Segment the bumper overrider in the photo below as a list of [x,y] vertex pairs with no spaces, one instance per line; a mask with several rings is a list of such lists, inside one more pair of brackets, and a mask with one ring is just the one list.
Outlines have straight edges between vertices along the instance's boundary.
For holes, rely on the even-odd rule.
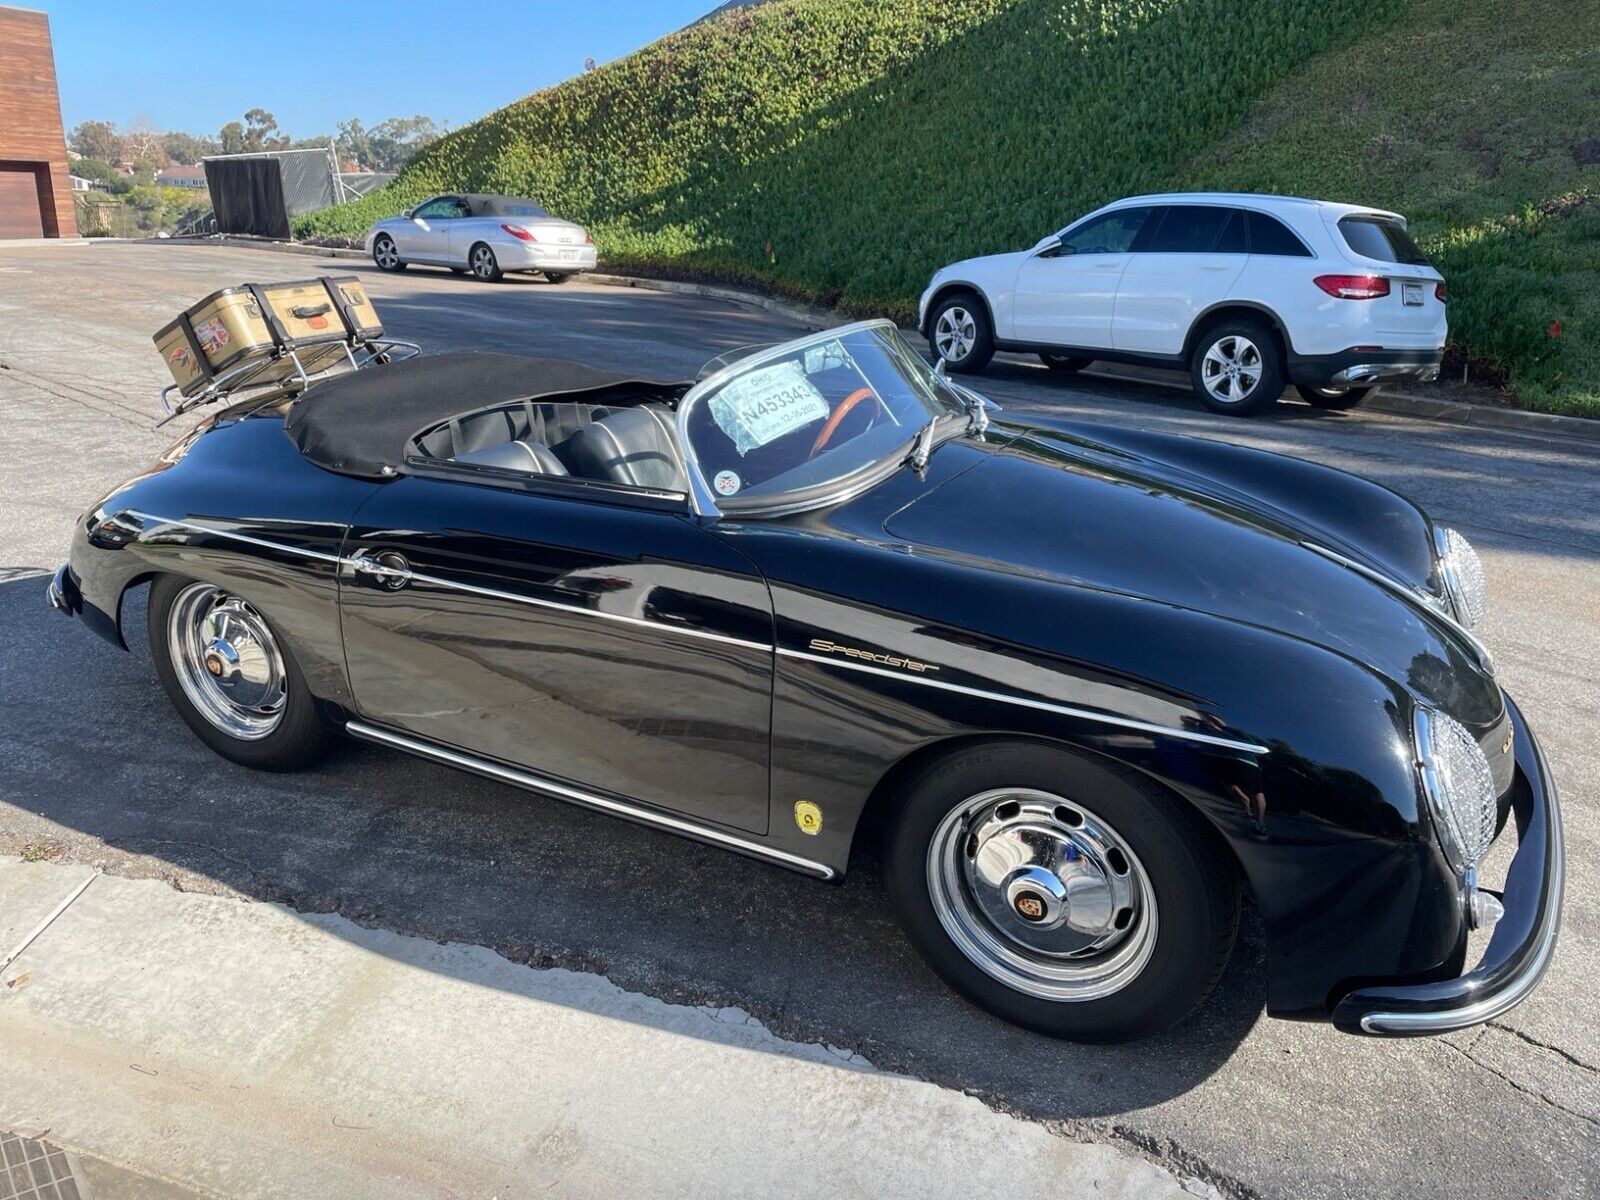
[[51,607],[70,618],[80,614],[82,607],[82,599],[77,582],[67,565],[62,565],[56,572],[47,586],[47,596]]
[[1552,960],[1559,927],[1564,883],[1564,844],[1558,796],[1543,753],[1520,711],[1508,696],[1507,701],[1515,736],[1515,757],[1520,778],[1512,795],[1519,845],[1509,870],[1503,897],[1504,914],[1494,928],[1489,945],[1476,968],[1454,979],[1418,984],[1364,986],[1345,995],[1333,1008],[1332,1023],[1345,1032],[1382,1036],[1417,1036],[1443,1033],[1487,1022],[1505,1013],[1533,992]]

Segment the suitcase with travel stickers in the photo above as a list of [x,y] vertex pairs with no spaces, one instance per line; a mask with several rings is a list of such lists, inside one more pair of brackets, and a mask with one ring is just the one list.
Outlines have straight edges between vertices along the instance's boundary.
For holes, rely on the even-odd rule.
[[360,280],[356,276],[327,277],[269,284],[248,284],[221,289],[195,304],[157,332],[153,339],[181,394],[188,397],[231,381],[252,386],[301,376],[310,377],[352,360],[351,351],[382,337],[382,326]]

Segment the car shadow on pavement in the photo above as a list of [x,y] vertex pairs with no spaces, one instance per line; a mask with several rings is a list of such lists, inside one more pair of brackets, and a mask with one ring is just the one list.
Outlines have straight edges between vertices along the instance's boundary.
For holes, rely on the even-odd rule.
[[1225,1064],[1260,1016],[1265,992],[1261,938],[1248,920],[1235,955],[1210,1001],[1174,1031],[1134,1045],[1088,1046],[1055,1041],[1005,1024],[957,998],[924,966],[893,920],[872,856],[860,853],[845,884],[832,888],[759,863],[380,749],[351,742],[316,770],[286,776],[255,772],[217,758],[185,729],[163,695],[147,654],[144,596],[130,597],[125,618],[132,654],[123,653],[47,607],[43,574],[0,567],[0,853],[18,854],[30,844],[70,861],[102,862],[118,874],[158,877],[189,890],[231,891],[306,913],[338,913],[359,923],[440,940],[491,947],[515,962],[603,973],[617,985],[673,1002],[745,1009],[785,1038],[848,1048],[879,1065],[1004,1101],[1006,1106],[1044,1119],[1106,1118],[1154,1105],[1198,1086]]

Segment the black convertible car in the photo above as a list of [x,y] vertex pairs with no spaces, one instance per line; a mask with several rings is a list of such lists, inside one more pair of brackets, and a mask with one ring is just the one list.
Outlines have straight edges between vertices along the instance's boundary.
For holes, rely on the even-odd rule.
[[[910,937],[949,984],[1002,1017],[1055,1035],[1100,1040],[1150,1033],[1185,1017],[1211,989],[1232,949],[1243,890],[1251,891],[1267,934],[1270,1012],[1376,1035],[1430,1034],[1489,1020],[1529,995],[1552,958],[1564,861],[1556,792],[1537,742],[1470,630],[1484,607],[1482,568],[1467,542],[1388,489],[1320,466],[1226,444],[1005,414],[927,367],[887,322],[854,324],[751,353],[694,384],[631,379],[569,363],[491,355],[437,355],[345,373],[300,393],[223,410],[84,516],[50,599],[120,646],[126,592],[148,581],[150,640],[161,680],[184,721],[220,755],[259,768],[307,764],[341,732],[829,880],[841,879],[865,815],[881,830],[888,891]],[[1479,888],[1477,864],[1513,813],[1519,838],[1503,894]],[[1467,970],[1469,932],[1494,925],[1480,963]]]

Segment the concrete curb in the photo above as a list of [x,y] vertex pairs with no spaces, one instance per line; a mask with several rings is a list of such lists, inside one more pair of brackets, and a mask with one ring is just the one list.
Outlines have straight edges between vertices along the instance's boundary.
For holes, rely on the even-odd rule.
[[[1380,388],[1363,402],[1363,409],[1438,422],[1564,436],[1600,442],[1600,420],[1570,417],[1393,392]],[[585,275],[586,280],[604,285],[666,292],[716,299],[785,317],[814,330],[855,319],[838,311],[802,305],[727,286],[595,272]],[[311,256],[366,259],[364,251],[232,238],[182,239],[161,239],[168,244],[217,245],[267,250]],[[1149,379],[1151,383],[1165,384],[1165,380]]]

